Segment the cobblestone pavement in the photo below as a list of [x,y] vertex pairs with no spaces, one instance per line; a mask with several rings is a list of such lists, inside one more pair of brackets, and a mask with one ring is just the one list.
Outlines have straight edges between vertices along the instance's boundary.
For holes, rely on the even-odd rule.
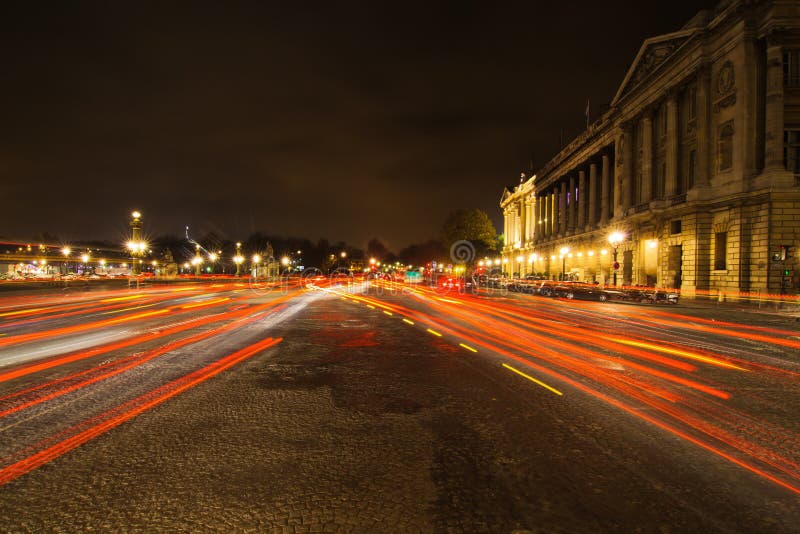
[[[798,496],[680,438],[637,420],[572,388],[562,397],[502,369],[498,355],[468,353],[449,338],[434,336],[376,308],[333,296],[313,299],[284,320],[249,327],[247,337],[283,337],[282,342],[147,411],[0,488],[0,530],[10,532],[79,532],[102,531],[157,532],[678,532],[792,532],[800,522],[800,500]],[[161,363],[157,372],[166,373],[182,360],[176,356]],[[207,345],[194,349],[199,359],[214,348]],[[13,430],[3,429],[1,439],[14,439]]]

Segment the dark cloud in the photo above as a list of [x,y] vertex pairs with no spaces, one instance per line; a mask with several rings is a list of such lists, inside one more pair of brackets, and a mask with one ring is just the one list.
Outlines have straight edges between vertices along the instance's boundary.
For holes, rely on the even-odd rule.
[[134,207],[143,211],[150,232],[180,234],[185,226],[238,239],[255,230],[360,243],[378,235],[396,249],[435,235],[450,209],[462,207],[482,207],[499,222],[496,203],[503,185],[513,182],[534,156],[538,166],[557,150],[560,129],[567,139],[580,131],[587,97],[596,111],[611,99],[644,38],[677,29],[702,6],[683,0],[670,3],[590,2],[562,3],[366,3],[138,2],[8,3],[0,7],[0,93],[4,107],[0,138],[0,193],[4,202],[0,235],[22,238],[44,230],[70,239],[117,238],[125,233],[126,216]]

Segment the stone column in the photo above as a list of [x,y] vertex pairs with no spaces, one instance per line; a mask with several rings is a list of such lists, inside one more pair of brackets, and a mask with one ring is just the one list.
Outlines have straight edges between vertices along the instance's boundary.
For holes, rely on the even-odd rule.
[[547,196],[539,192],[536,198],[536,202],[538,206],[538,212],[536,232],[538,237],[537,238],[537,242],[542,242],[546,234],[544,219],[546,218],[546,202]]
[[578,230],[581,231],[586,227],[586,191],[587,193],[586,184],[586,174],[584,170],[579,171],[578,189],[577,204],[578,208],[577,225]]
[[596,163],[590,164],[589,181],[589,213],[587,221],[587,231],[595,226],[596,222],[597,204],[597,167]]
[[568,194],[565,199],[568,203],[568,223],[567,234],[575,234],[576,214],[576,202],[575,195],[576,183],[574,175],[570,175],[568,182]]
[[770,41],[767,46],[766,73],[766,102],[765,127],[766,131],[765,140],[765,170],[784,170],[783,153],[784,109],[784,96],[783,63],[782,49],[780,45]]
[[622,126],[622,132],[619,138],[621,142],[621,146],[619,153],[621,153],[620,163],[621,171],[616,189],[617,195],[619,201],[615,210],[618,218],[624,218],[631,205],[633,186],[632,188],[633,156],[633,148],[632,123],[627,123]]
[[559,215],[558,204],[559,200],[558,195],[558,187],[554,185],[553,190],[551,197],[550,220],[548,221],[549,233],[550,236],[553,237],[558,234],[559,229],[558,227]]
[[667,137],[666,146],[666,159],[665,194],[665,198],[669,198],[675,195],[677,191],[678,175],[680,170],[678,155],[679,139],[678,116],[678,108],[677,95],[675,91],[670,91],[666,104],[666,133]]
[[567,201],[567,181],[562,178],[561,185],[559,208],[560,219],[559,230],[559,234],[564,237],[567,233],[568,218]]
[[600,225],[605,226],[608,222],[609,217],[610,189],[610,157],[605,153],[602,157],[601,186],[601,204]]
[[503,226],[504,232],[503,232],[506,239],[506,241],[505,245],[507,246],[510,235],[509,232],[509,213],[507,207],[505,210],[504,208],[503,219],[504,223]]
[[711,96],[710,79],[710,66],[704,65],[699,68],[697,83],[696,123],[697,131],[696,135],[697,139],[696,165],[695,172],[695,187],[705,187],[709,185],[711,168],[711,142],[710,119],[711,109],[710,100]]
[[642,118],[642,168],[640,189],[641,193],[641,203],[648,203],[653,197],[652,185],[653,179],[653,132],[651,110],[646,110]]

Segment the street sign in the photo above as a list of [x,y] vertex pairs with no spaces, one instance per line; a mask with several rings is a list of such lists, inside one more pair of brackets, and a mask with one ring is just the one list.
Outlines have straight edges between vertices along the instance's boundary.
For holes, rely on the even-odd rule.
[[618,270],[620,266],[619,262],[616,262],[616,260],[613,264],[613,268],[614,270]]

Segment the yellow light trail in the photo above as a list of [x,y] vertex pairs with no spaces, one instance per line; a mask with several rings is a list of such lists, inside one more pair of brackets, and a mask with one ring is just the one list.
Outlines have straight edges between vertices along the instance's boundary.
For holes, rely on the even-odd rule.
[[429,328],[428,327],[427,332],[428,332],[438,337],[442,337],[442,334],[436,331]]
[[735,365],[725,361],[695,353],[667,347],[660,346],[630,339],[617,338],[611,337],[606,337],[606,339],[625,345],[633,346],[677,356],[681,356],[690,359],[707,363],[721,367],[743,371],[749,371],[749,370]]
[[384,310],[383,310],[383,313],[389,316],[391,316],[394,314],[388,311]]
[[404,322],[410,325],[414,325],[415,323],[412,321],[406,318],[403,318],[403,322]]
[[563,393],[556,389],[523,372],[520,371],[515,368],[503,363],[502,366],[521,376],[554,393],[560,396],[563,396]]
[[218,299],[203,301],[198,303],[186,305],[182,306],[181,309],[190,309],[202,306],[205,306],[223,302],[230,300],[230,297],[226,297]]
[[133,295],[121,297],[111,298],[101,300],[100,302],[106,303],[109,302],[113,302],[129,300],[144,298],[145,295],[138,294],[140,295]]
[[474,353],[477,353],[478,351],[472,347],[469,346],[463,343],[459,343],[459,346],[465,349]]
[[116,310],[111,311],[102,313],[101,315],[107,315],[125,312],[128,311],[139,309],[155,306],[156,305],[154,302],[153,304],[149,304]]
[[375,309],[375,306],[368,304],[366,304],[367,307],[373,309]]
[[29,309],[20,310],[20,311],[0,313],[0,317],[14,316],[16,315],[35,312],[45,310],[48,308],[27,308]]

